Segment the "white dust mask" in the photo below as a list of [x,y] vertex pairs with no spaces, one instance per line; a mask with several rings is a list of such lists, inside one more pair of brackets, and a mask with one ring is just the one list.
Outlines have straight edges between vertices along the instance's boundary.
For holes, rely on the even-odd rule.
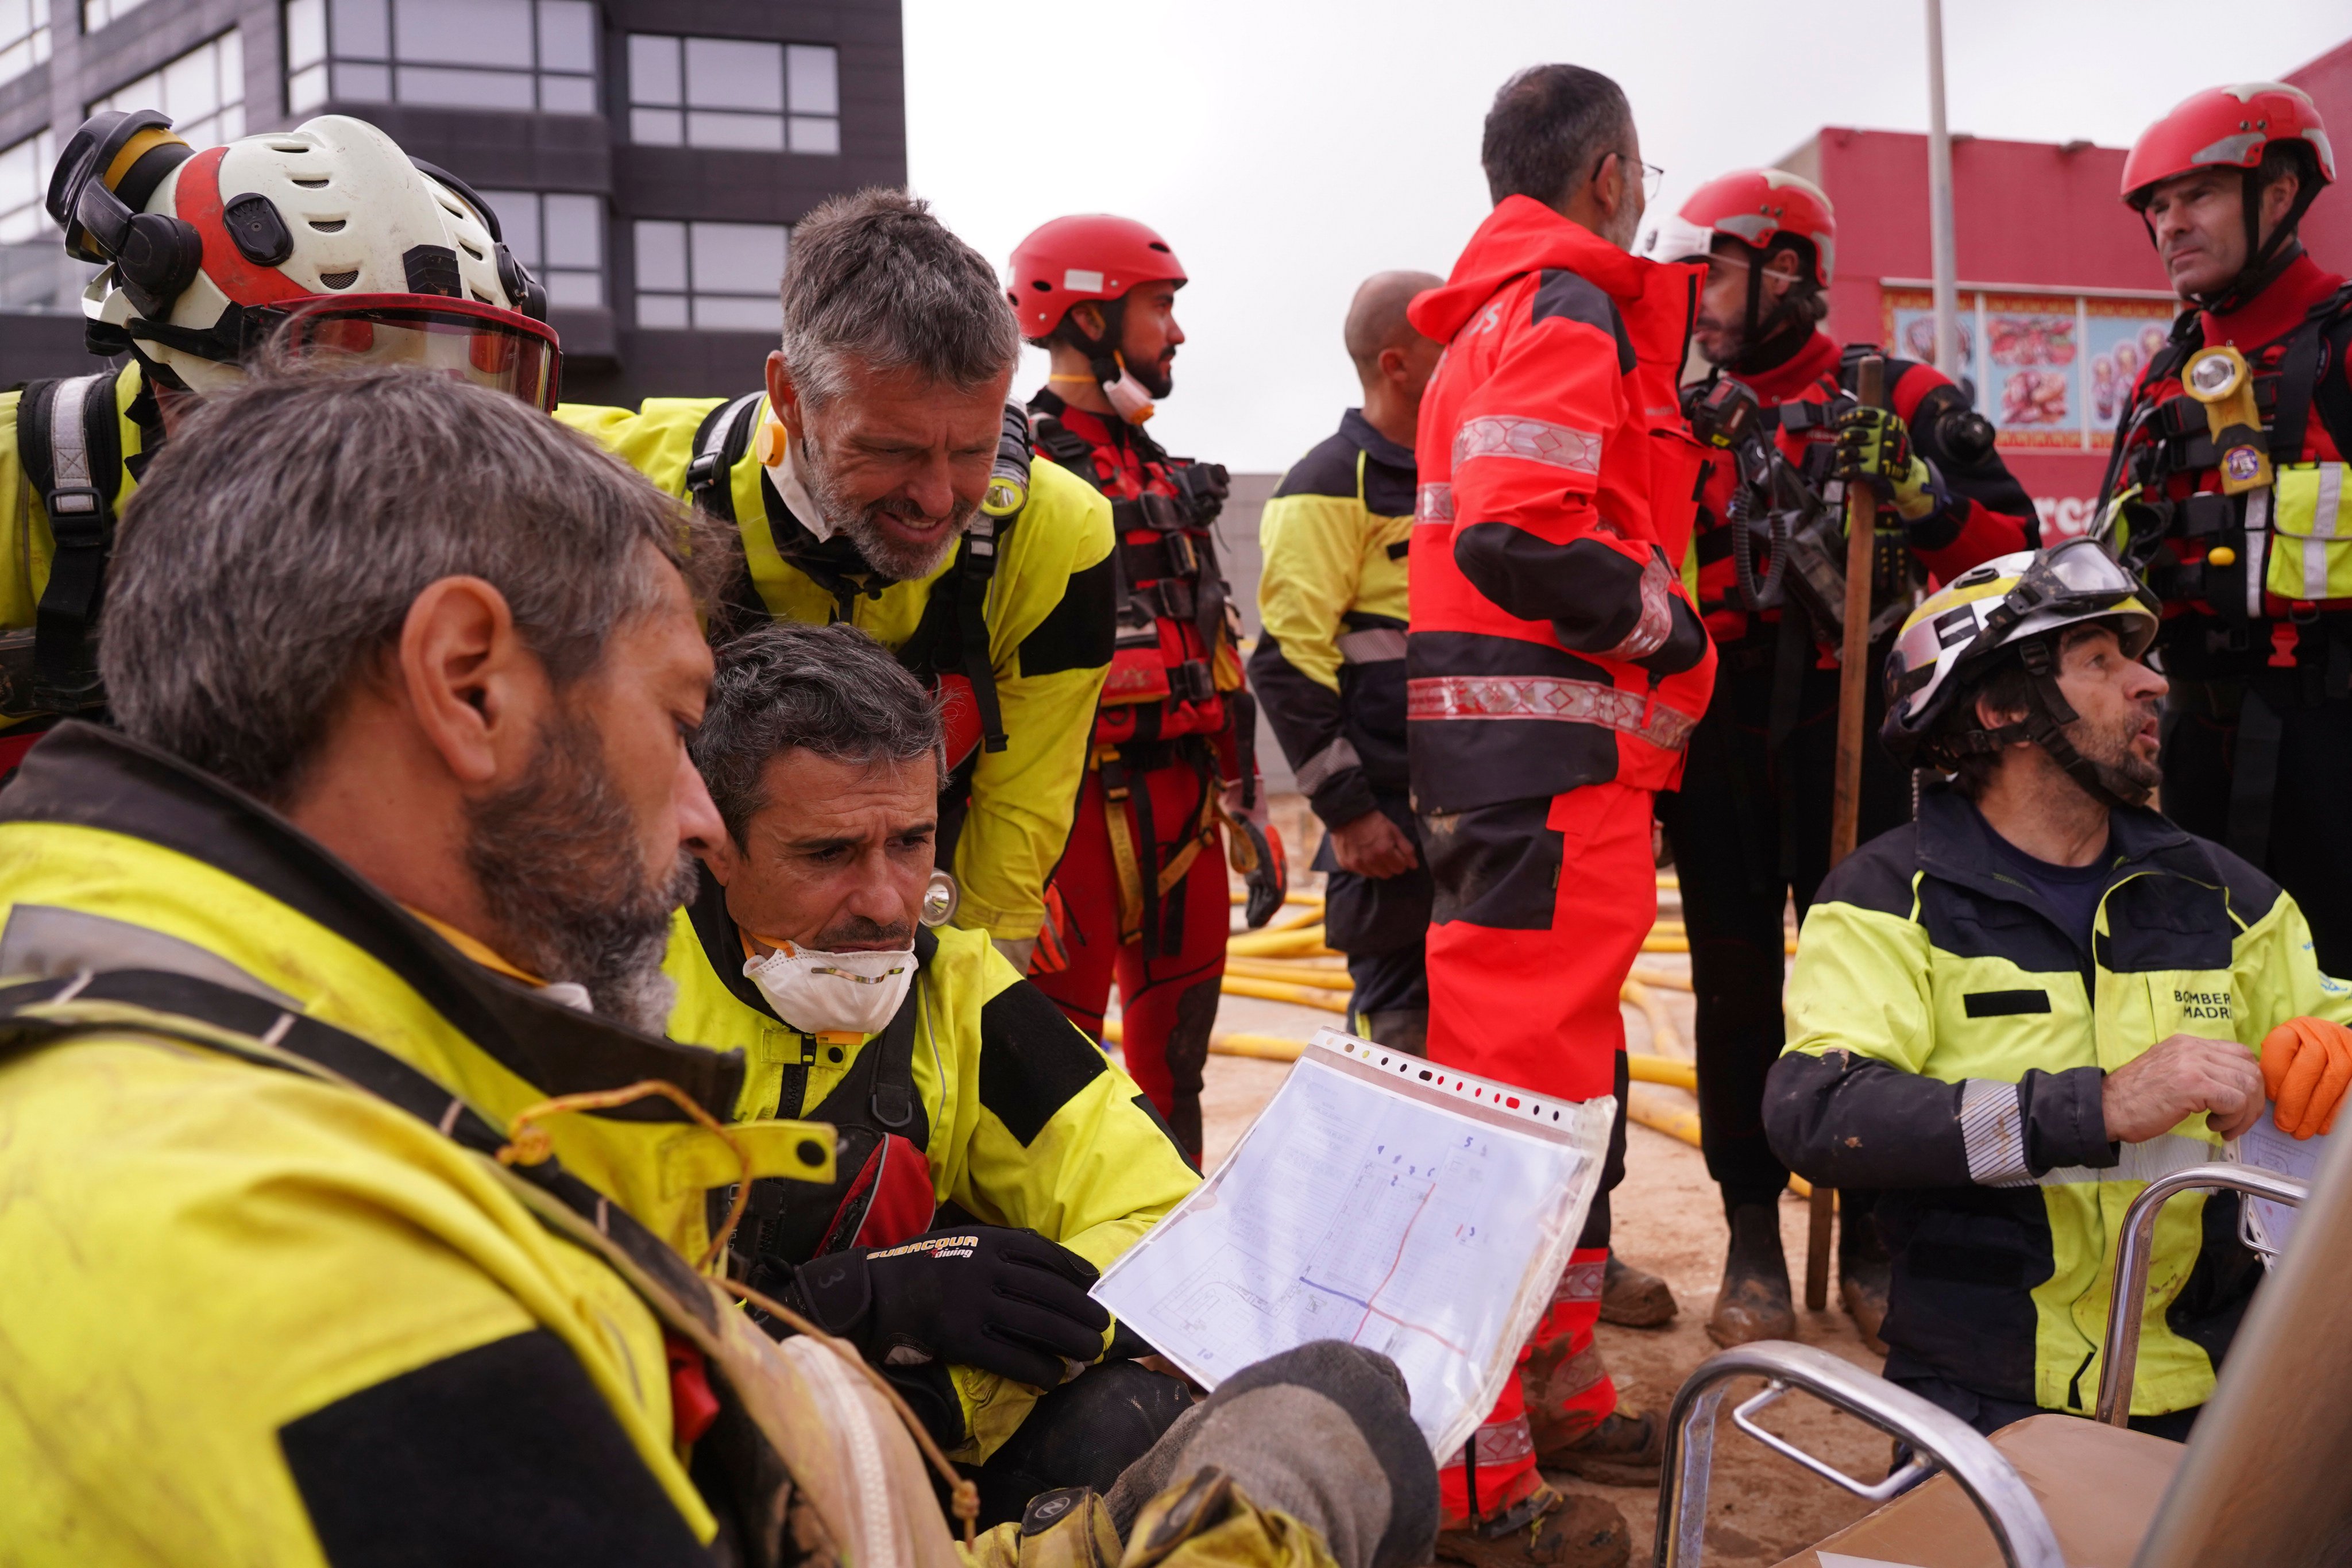
[[918,966],[912,950],[826,952],[784,943],[769,956],[746,958],[742,973],[756,984],[782,1020],[805,1033],[848,1033],[869,1035],[881,1031],[902,1005]]

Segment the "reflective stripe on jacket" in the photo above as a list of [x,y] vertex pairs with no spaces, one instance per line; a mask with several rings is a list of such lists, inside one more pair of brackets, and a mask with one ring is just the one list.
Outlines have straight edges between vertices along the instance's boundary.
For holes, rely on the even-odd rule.
[[[1041,458],[1032,466],[1029,501],[1012,527],[1003,529],[988,605],[990,647],[1008,747],[999,753],[975,750],[978,731],[966,721],[971,801],[955,844],[953,868],[962,892],[956,922],[1007,939],[1034,938],[1044,921],[1043,887],[1067,840],[1087,759],[1087,737],[1109,657],[1109,506],[1089,485]],[[730,468],[730,488],[752,590],[775,618],[820,625],[845,619],[896,652],[904,649],[922,625],[935,591],[957,568],[953,552],[924,580],[898,582],[857,575],[864,587],[843,598],[785,556],[796,541],[814,542],[787,510],[756,457],[748,451]],[[683,497],[698,432],[722,399],[647,399],[640,411],[567,405],[555,416],[592,436],[667,492]],[[918,676],[959,687],[961,665],[950,656]],[[970,701],[968,693],[950,714],[951,731]]]
[[1312,808],[1328,826],[1343,826],[1375,809],[1378,797],[1403,795],[1407,788],[1404,672],[1409,549],[1415,488],[1413,454],[1374,430],[1360,410],[1350,408],[1339,429],[1288,469],[1261,513],[1260,637],[1248,662],[1251,684]]
[[1448,345],[1423,396],[1416,447],[1419,487],[1411,590],[1408,697],[1413,806],[1423,814],[1453,812],[1612,781],[1644,789],[1670,787],[1679,776],[1684,745],[1712,689],[1716,653],[1677,575],[1696,507],[1701,452],[1683,428],[1675,392],[1695,309],[1700,268],[1641,261],[1526,196],[1499,203],[1457,262],[1448,285],[1418,297],[1409,313],[1423,334]]
[[[915,1096],[937,1204],[952,1205],[981,1223],[1032,1229],[1106,1269],[1200,1182],[1135,1084],[978,932],[942,929],[917,979],[919,1012],[912,1059]],[[673,1039],[743,1054],[747,1066],[735,1113],[740,1121],[800,1116],[820,1106],[879,1038],[809,1037],[782,1021],[743,971],[743,947],[717,886],[706,874],[695,909],[677,913],[664,969],[678,988],[667,1031]],[[1035,1398],[1034,1392],[988,1373],[953,1367],[973,1459],[983,1458],[1011,1434]]]
[[[2116,812],[2111,824],[2109,877],[2087,952],[2026,885],[2005,874],[1982,815],[1955,790],[1926,795],[1916,821],[1868,843],[1830,874],[1804,921],[1787,997],[1788,1047],[1769,1075],[1763,1115],[1774,1151],[1813,1182],[1885,1189],[1876,1220],[1896,1259],[1885,1338],[1891,1373],[1929,1373],[1994,1397],[2081,1412],[2094,1405],[2116,1237],[2126,1207],[2150,1177],[2220,1156],[2202,1113],[2141,1144],[2109,1143],[2100,1106],[2103,1078],[2176,1033],[2235,1040],[2257,1051],[2270,1029],[2296,1015],[2352,1023],[2352,990],[2318,971],[2303,914],[2277,885],[2224,848],[2183,832],[2152,811]],[[2184,1194],[2158,1219],[2132,1409],[2151,1415],[2202,1404],[2259,1268],[2235,1238],[2235,1204]]]
[[[0,1252],[21,1288],[0,1292],[9,1395],[0,1405],[0,1539],[25,1561],[321,1563],[354,1458],[443,1438],[433,1401],[472,1391],[462,1369],[523,1366],[495,1352],[537,1342],[582,1388],[575,1426],[614,1422],[604,1470],[572,1476],[575,1502],[645,1543],[711,1542],[717,1522],[688,1473],[675,1426],[662,1320],[610,1261],[552,1230],[480,1157],[374,1094],[202,1047],[157,1027],[111,1027],[0,1058]],[[85,724],[52,731],[0,801],[0,971],[15,977],[136,968],[208,981],[355,1036],[436,1084],[499,1129],[550,1096],[665,1079],[723,1114],[737,1096],[741,1061],[640,1037],[536,995],[477,966],[279,818],[164,756]],[[543,1122],[563,1165],[690,1257],[707,1243],[706,1203],[740,1170],[734,1153],[667,1101],[646,1100],[621,1114],[562,1114]],[[782,1174],[807,1128],[741,1129],[758,1174]],[[545,1469],[520,1459],[471,1509],[522,1499]],[[390,1499],[406,1477],[394,1467],[355,1483]]]

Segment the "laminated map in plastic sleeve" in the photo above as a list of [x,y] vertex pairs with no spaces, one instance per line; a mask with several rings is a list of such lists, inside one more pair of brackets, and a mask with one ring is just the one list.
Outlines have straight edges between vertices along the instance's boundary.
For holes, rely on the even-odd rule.
[[1222,1167],[1106,1273],[1094,1296],[1206,1388],[1258,1360],[1317,1339],[1341,1339],[1387,1354],[1405,1375],[1416,1423],[1438,1457],[1457,1452],[1501,1392],[1519,1350],[1551,1301],[1598,1185],[1615,1100],[1562,1101],[1456,1071],[1328,1029],[1319,1031],[1271,1102]]

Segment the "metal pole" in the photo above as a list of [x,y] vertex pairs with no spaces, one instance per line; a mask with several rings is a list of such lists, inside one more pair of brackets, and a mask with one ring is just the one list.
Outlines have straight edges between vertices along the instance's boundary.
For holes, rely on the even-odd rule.
[[1946,113],[1941,0],[1926,0],[1929,88],[1929,177],[1933,303],[1937,367],[1957,382],[1961,376],[1958,342],[1952,163]]

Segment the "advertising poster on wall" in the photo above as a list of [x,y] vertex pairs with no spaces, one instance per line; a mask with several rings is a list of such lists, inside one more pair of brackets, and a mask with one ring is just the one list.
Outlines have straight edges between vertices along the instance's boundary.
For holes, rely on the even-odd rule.
[[[2003,450],[2082,452],[2104,449],[2128,391],[2153,352],[2163,343],[2176,307],[2167,300],[2077,294],[2008,293],[1963,289],[1958,296],[1963,385],[1996,429]],[[1887,338],[1904,356],[1933,362],[1932,296],[1925,289],[1885,289],[1881,295]]]

